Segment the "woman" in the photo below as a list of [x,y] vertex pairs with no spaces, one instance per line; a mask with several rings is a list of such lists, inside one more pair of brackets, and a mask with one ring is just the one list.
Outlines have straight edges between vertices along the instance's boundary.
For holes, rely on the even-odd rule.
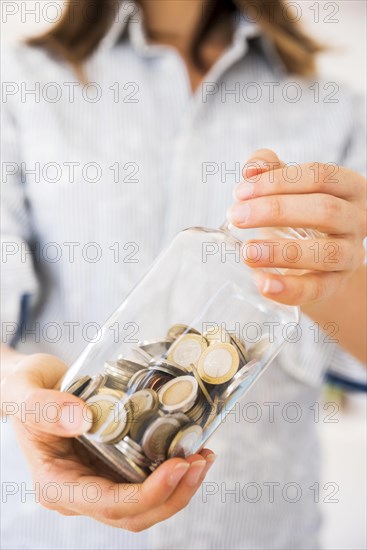
[[[317,46],[300,31],[295,17],[278,2],[215,0],[123,2],[116,12],[116,1],[70,2],[63,20],[51,31],[10,52],[6,69],[4,215],[4,353],[3,410],[14,422],[5,424],[3,547],[17,548],[317,548],[319,517],[315,493],[319,477],[319,461],[314,414],[325,370],[341,363],[346,373],[364,359],[363,252],[365,191],[362,117],[352,96],[312,80]],[[86,455],[68,438],[89,430],[91,417],[82,416],[79,399],[52,389],[89,339],[144,272],[160,250],[178,230],[191,225],[219,226],[235,186],[235,203],[228,215],[237,227],[286,226],[315,228],[323,232],[323,240],[300,244],[302,253],[295,267],[307,270],[303,275],[262,275],[257,282],[263,295],[283,303],[303,306],[302,339],[287,348],[247,396],[260,412],[256,415],[230,415],[212,443],[220,458],[189,506],[175,517],[196,493],[214,460],[212,451],[166,462],[141,486],[116,484],[98,474]],[[295,268],[293,261],[259,243],[263,254],[256,266]],[[52,402],[64,412],[58,422],[51,422],[43,413]],[[316,332],[318,325],[329,333],[330,322],[337,331],[338,345]],[[296,179],[283,170],[286,162],[296,164],[299,173]],[[287,413],[290,402],[302,411],[297,421]],[[332,263],[326,257],[330,241],[334,244]],[[26,470],[27,463],[35,485],[35,494]],[[13,440],[12,426],[25,458]]]

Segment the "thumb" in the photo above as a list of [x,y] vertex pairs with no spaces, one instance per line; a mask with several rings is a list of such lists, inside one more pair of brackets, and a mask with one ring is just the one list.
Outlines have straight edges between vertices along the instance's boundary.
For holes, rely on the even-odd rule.
[[277,156],[275,152],[269,149],[259,149],[252,153],[249,159],[246,163],[243,168],[242,174],[244,179],[250,178],[265,172],[272,170],[276,170],[285,166],[285,163]]
[[3,414],[15,417],[32,430],[63,437],[71,437],[79,435],[88,431],[92,424],[92,413],[82,400],[73,395],[51,389],[56,386],[61,377],[65,374],[67,367],[62,361],[52,355],[42,354],[36,354],[27,357],[20,362],[17,367],[5,379],[2,384],[1,407]]

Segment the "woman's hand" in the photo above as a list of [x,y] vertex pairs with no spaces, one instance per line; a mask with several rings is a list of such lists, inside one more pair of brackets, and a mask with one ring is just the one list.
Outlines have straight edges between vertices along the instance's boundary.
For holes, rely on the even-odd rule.
[[66,365],[54,356],[43,354],[36,354],[21,360],[16,368],[2,382],[2,411],[13,416],[18,441],[26,456],[41,505],[65,515],[85,515],[112,526],[134,531],[143,530],[171,516],[186,506],[202,482],[215,457],[208,449],[186,459],[176,458],[166,461],[141,484],[117,483],[98,474],[106,468],[88,453],[73,437],[87,432],[91,425],[92,417],[84,402],[75,396],[54,389],[66,370]]
[[[274,300],[291,305],[303,305],[323,300],[335,294],[341,286],[362,264],[365,256],[363,240],[366,234],[365,208],[366,204],[366,179],[349,169],[329,164],[311,163],[289,168],[272,151],[264,149],[255,152],[243,169],[244,181],[234,191],[236,203],[228,212],[228,219],[238,228],[273,227],[311,228],[323,232],[322,238],[311,240],[294,240],[294,246],[290,246],[290,240],[277,238],[247,241],[246,245],[255,244],[256,261],[247,255],[244,261],[253,268],[279,268],[308,270],[304,275],[285,274],[280,276],[255,271],[260,291],[266,296]],[[276,245],[268,246],[271,239]]]

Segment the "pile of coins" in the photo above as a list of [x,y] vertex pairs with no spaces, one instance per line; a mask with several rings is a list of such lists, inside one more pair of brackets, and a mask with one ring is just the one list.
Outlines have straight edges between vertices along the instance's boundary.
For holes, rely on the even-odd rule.
[[169,329],[166,337],[159,341],[142,341],[133,350],[134,360],[120,356],[114,361],[106,361],[102,373],[92,376],[84,376],[72,382],[65,390],[84,400],[92,412],[94,421],[88,434],[80,437],[80,441],[106,461],[129,481],[142,482],[163,460],[178,456],[185,457],[200,447],[203,433],[231,395],[249,375],[258,361],[258,349],[247,350],[244,342],[234,334],[218,328],[202,334],[195,329],[184,325],[175,325]]

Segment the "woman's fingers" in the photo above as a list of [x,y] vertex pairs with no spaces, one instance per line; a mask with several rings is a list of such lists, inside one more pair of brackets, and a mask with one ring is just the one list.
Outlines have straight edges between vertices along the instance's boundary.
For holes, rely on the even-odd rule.
[[356,269],[363,261],[365,255],[365,251],[362,243],[356,243],[354,247],[349,240],[338,238],[308,240],[296,240],[272,238],[270,236],[268,240],[250,240],[245,243],[242,248],[242,257],[245,263],[251,267],[256,268],[274,268],[303,269],[323,271],[340,271]]
[[258,287],[261,293],[265,296],[276,301],[289,305],[295,305],[299,306],[304,304],[326,299],[336,292],[346,277],[346,272],[341,272],[323,273],[310,273],[302,275],[291,275],[275,276],[257,272],[256,277]]
[[[132,516],[146,513],[155,508],[160,506],[169,498],[189,469],[189,464],[183,459],[176,458],[167,461],[154,471],[143,484],[119,483],[114,483],[107,479],[95,476],[89,476],[74,480],[79,484],[75,492],[75,498],[71,509],[80,514],[90,516],[105,522],[121,522]],[[85,499],[85,489],[87,485],[97,487],[100,495],[99,499],[95,502]]]
[[91,426],[93,417],[83,401],[73,395],[46,388],[53,388],[66,371],[67,367],[64,363],[53,356],[44,354],[37,354],[25,358],[11,374],[6,377],[2,384],[2,393],[1,410],[5,415],[14,416],[31,429],[49,434],[53,436],[72,437],[87,432]]
[[48,471],[40,472],[38,476],[40,480],[36,479],[40,485],[46,485],[52,480],[53,487],[57,486],[59,493],[57,502],[51,501],[41,502],[46,507],[92,517],[104,523],[129,528],[130,518],[141,516],[142,519],[164,505],[178,489],[180,493],[165,511],[168,516],[172,515],[187,503],[195,492],[206,469],[207,463],[204,457],[200,455],[193,455],[186,460],[177,458],[166,461],[141,484],[114,483],[107,479],[98,476],[82,475],[78,467],[74,468],[72,463],[68,465],[66,460],[55,460],[49,466]]
[[244,167],[243,172],[244,181],[234,191],[234,198],[239,201],[269,195],[319,193],[333,195],[343,199],[359,201],[366,198],[366,183],[364,177],[349,169],[339,166],[334,163],[321,163],[317,162],[301,164],[291,162],[286,164],[279,159],[273,151],[261,150],[253,154],[257,157],[251,158]]
[[121,526],[133,531],[141,531],[150,527],[168,518],[182,510],[190,501],[199,488],[205,477],[209,469],[214,464],[215,456],[210,450],[206,449],[198,455],[193,455],[186,460],[190,463],[190,467],[187,473],[182,479],[176,489],[163,505],[154,508],[149,512],[135,516],[126,520]]
[[228,212],[228,220],[239,228],[270,227],[303,227],[312,228],[330,234],[363,234],[365,223],[362,209],[358,209],[350,203],[337,197],[319,193],[301,195],[272,195],[251,199],[235,204]]
[[253,152],[249,159],[246,163],[243,168],[242,173],[244,179],[251,178],[260,174],[264,172],[272,171],[280,169],[284,167],[285,163],[281,161],[274,151],[267,149],[260,149]]

